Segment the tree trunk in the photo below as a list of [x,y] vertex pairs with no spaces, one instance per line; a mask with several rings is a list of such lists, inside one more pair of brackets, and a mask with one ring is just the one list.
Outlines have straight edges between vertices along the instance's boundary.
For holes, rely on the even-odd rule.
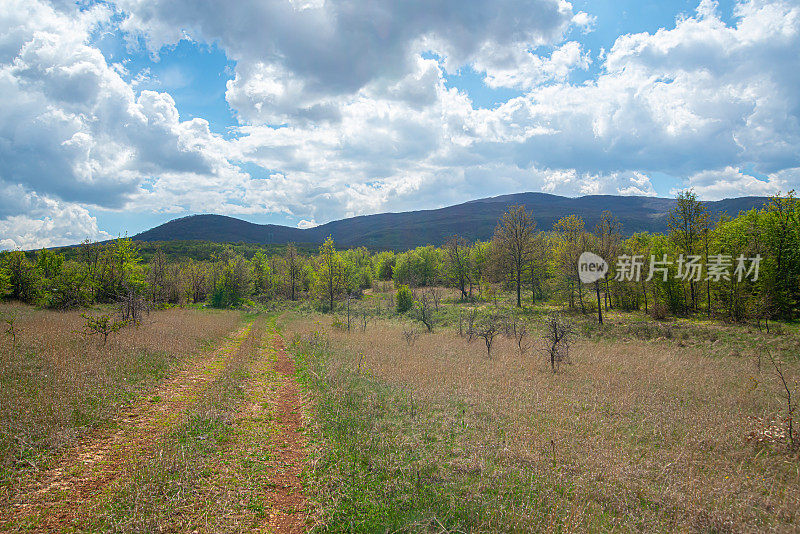
[[598,322],[601,326],[603,324],[602,307],[601,299],[600,294],[600,286],[599,281],[595,281],[596,294],[597,298],[598,316]]

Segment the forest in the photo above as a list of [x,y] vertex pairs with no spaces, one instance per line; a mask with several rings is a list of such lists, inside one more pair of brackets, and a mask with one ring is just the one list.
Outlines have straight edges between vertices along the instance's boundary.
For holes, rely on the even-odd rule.
[[[102,243],[85,242],[67,252],[43,249],[33,254],[10,250],[0,255],[0,296],[51,309],[69,309],[136,298],[150,306],[205,304],[218,308],[265,305],[275,302],[305,300],[314,303],[320,311],[330,311],[344,300],[357,298],[374,284],[390,281],[414,289],[438,286],[456,287],[464,301],[493,301],[509,290],[517,307],[547,301],[571,310],[596,314],[602,322],[602,309],[641,310],[657,318],[695,315],[768,326],[770,320],[794,321],[800,312],[800,205],[794,193],[775,196],[766,207],[712,220],[692,191],[679,194],[675,208],[669,215],[669,234],[637,233],[628,237],[612,212],[604,211],[596,228],[586,228],[582,218],[573,214],[558,221],[551,232],[537,231],[535,215],[518,206],[510,209],[499,222],[492,240],[472,243],[456,235],[440,246],[429,245],[398,253],[387,251],[372,252],[364,248],[338,250],[331,237],[315,251],[306,246],[259,247],[255,245],[172,244],[142,245],[126,237]],[[607,276],[589,287],[579,282],[578,259],[587,250],[609,261]],[[186,258],[199,252],[207,259]]]

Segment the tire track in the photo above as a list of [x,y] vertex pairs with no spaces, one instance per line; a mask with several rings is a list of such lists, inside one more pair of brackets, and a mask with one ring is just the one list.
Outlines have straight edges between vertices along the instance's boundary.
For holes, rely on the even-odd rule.
[[278,390],[275,412],[277,422],[282,430],[276,437],[274,444],[277,471],[272,480],[275,486],[270,496],[273,509],[269,519],[269,529],[274,532],[295,534],[306,532],[306,505],[307,499],[304,493],[301,475],[306,465],[307,453],[307,443],[303,432],[303,402],[299,387],[295,377],[295,365],[287,355],[281,335],[276,332],[273,339],[276,355],[274,368],[282,378],[282,383]]
[[[122,473],[126,463],[146,453],[158,437],[178,421],[181,416],[203,390],[224,369],[225,361],[257,333],[251,321],[218,349],[193,361],[183,370],[115,418],[116,428],[88,436],[60,459],[56,465],[37,476],[12,498],[12,502],[0,504],[0,523],[7,531],[48,532],[74,529],[84,522],[86,505]],[[162,399],[158,403],[150,402],[154,397]]]

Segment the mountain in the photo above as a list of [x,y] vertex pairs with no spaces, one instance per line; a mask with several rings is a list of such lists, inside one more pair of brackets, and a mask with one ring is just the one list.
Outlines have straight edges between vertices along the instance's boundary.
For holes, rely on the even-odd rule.
[[[539,229],[548,230],[562,217],[574,214],[583,217],[588,230],[594,229],[603,210],[609,210],[622,222],[624,233],[629,235],[639,231],[667,232],[667,215],[675,203],[675,199],[629,196],[595,195],[572,198],[542,193],[529,192],[481,199],[439,209],[369,215],[333,221],[315,228],[301,229],[271,224],[261,225],[222,215],[197,215],[176,219],[134,236],[134,240],[145,241],[199,240],[215,242],[238,242],[264,244],[307,243],[321,243],[330,234],[340,248],[364,246],[373,249],[387,249],[402,250],[429,244],[440,245],[456,233],[472,240],[490,238],[499,219],[509,206],[517,204],[523,205],[534,215]],[[762,206],[771,199],[767,197],[743,197],[703,203],[715,219],[723,212],[735,217],[740,211]]]

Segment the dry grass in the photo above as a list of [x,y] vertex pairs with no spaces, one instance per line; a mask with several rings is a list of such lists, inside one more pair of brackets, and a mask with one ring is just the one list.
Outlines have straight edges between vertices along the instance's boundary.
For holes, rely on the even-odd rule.
[[282,345],[274,329],[274,319],[265,321],[263,317],[255,322],[248,337],[226,361],[224,368],[195,403],[182,415],[182,421],[161,438],[147,454],[131,460],[120,483],[107,494],[107,499],[99,504],[101,510],[93,530],[124,532],[287,532],[280,523],[292,512],[278,496],[287,491],[287,470],[302,469],[301,453],[293,460],[298,463],[293,466],[283,457],[290,448],[288,429],[282,420],[279,405],[285,398],[288,379],[283,379],[277,369],[280,356],[275,347]]
[[1,336],[0,345],[0,491],[8,491],[10,485],[26,471],[44,468],[54,452],[62,449],[86,430],[107,423],[120,407],[170,373],[174,365],[208,348],[240,323],[242,316],[237,312],[213,312],[185,309],[173,309],[151,313],[139,327],[128,326],[109,337],[107,346],[97,339],[81,335],[84,323],[80,312],[60,312],[39,310],[18,304],[0,304],[0,315],[15,315],[16,342],[9,336]]
[[[513,339],[499,338],[489,360],[483,343],[470,343],[446,329],[421,336],[412,346],[404,342],[401,325],[373,320],[366,332],[345,332],[327,327],[331,319],[288,316],[286,330],[304,336],[323,330],[335,349],[328,358],[332,370],[361,368],[381,381],[405,391],[437,421],[441,446],[449,448],[436,461],[450,464],[451,474],[479,472],[496,491],[510,491],[516,480],[537,481],[539,503],[526,507],[512,498],[495,500],[486,495],[485,507],[500,507],[502,530],[564,530],[731,531],[792,530],[800,528],[800,461],[786,450],[785,444],[748,441],[759,420],[770,421],[784,409],[773,371],[763,363],[760,369],[750,354],[733,356],[716,342],[683,348],[673,341],[580,340],[572,347],[571,364],[552,374],[542,353],[528,351],[521,356]],[[447,439],[474,414],[483,414],[481,421],[454,444]],[[800,375],[796,354],[787,367],[793,377]],[[487,523],[479,520],[468,528],[485,531]],[[751,343],[752,354],[763,349]]]

